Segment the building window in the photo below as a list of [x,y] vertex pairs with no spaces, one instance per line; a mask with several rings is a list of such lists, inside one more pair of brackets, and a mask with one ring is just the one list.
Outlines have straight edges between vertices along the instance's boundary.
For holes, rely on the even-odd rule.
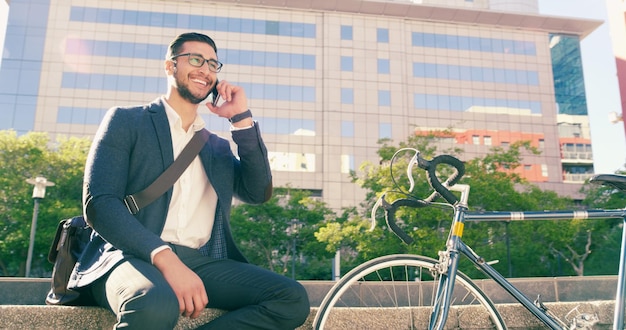
[[340,63],[341,71],[345,71],[352,72],[353,70],[353,57],[349,56],[341,56],[341,61]]
[[389,59],[378,59],[377,62],[378,74],[390,74],[390,64]]
[[389,123],[379,123],[379,139],[390,139],[392,138],[391,129],[391,124]]
[[391,106],[390,101],[390,91],[382,90],[380,91],[378,91],[378,105],[381,106]]
[[354,166],[354,156],[352,155],[347,155],[343,154],[345,155],[341,155],[341,160],[340,171],[345,174],[349,173],[355,169]]
[[473,135],[472,138],[472,144],[476,145],[480,145],[480,137],[477,135]]
[[281,21],[247,19],[218,16],[191,15],[159,12],[113,9],[96,8],[73,6],[70,13],[70,21],[79,21],[109,24],[119,24],[155,27],[179,28],[187,30],[213,30],[230,32],[286,36],[294,37],[315,38],[316,32],[316,24]]
[[417,32],[412,32],[412,45],[418,47],[426,47],[450,49],[475,51],[480,52],[488,52],[508,54],[514,54],[536,56],[536,44],[532,41],[527,41],[507,39],[486,38],[470,36],[463,36]]
[[491,136],[484,136],[483,141],[484,141],[484,145],[489,146],[493,145],[492,144],[492,141]]
[[268,155],[270,167],[273,171],[300,172],[315,172],[315,154],[282,152],[277,152],[269,151]]
[[542,176],[544,177],[548,177],[548,168],[546,164],[542,164],[541,167]]
[[342,25],[341,26],[341,31],[340,29],[341,36],[341,40],[353,40],[353,30],[352,26]]
[[354,123],[351,121],[341,121],[341,136],[344,137],[354,137]]
[[380,43],[389,43],[389,30],[384,28],[378,28],[377,31],[377,42]]
[[344,104],[354,104],[354,98],[353,89],[351,88],[341,88],[341,103]]
[[477,81],[503,84],[538,85],[538,72],[536,71],[509,69],[487,67],[469,66],[465,66],[419,62],[413,62],[413,76],[417,77],[472,81]]
[[538,101],[518,100],[486,98],[439,94],[416,94],[413,95],[414,99],[414,108],[419,109],[454,111],[469,111],[474,107],[501,108],[505,108],[517,115],[524,114],[541,114],[541,103]]
[[[264,133],[281,135],[316,136],[315,124],[315,120],[296,118],[269,117],[255,116],[256,119],[263,124]],[[207,124],[207,130],[214,131],[228,132],[230,129],[230,124],[226,121],[218,121],[214,120],[214,114],[201,114],[201,115]]]
[[63,107],[59,107],[58,109],[56,122],[66,124],[93,125],[97,125],[100,123],[106,112],[106,109],[92,108],[83,108]]
[[559,114],[580,115],[588,115],[585,87],[583,77],[583,71],[579,36],[574,36],[558,34],[552,34],[550,37],[550,49],[553,77],[554,75],[554,92]]

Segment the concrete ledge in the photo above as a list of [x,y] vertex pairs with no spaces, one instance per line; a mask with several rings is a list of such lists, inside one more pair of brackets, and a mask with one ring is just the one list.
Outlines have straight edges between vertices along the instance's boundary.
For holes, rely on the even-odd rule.
[[[617,276],[587,276],[583,277],[520,278],[513,278],[508,280],[527,296],[533,299],[540,295],[543,302],[566,302],[611,300],[615,298]],[[0,305],[45,305],[45,297],[50,287],[50,278],[0,277]],[[491,280],[480,280],[473,280],[491,299],[495,304],[514,303],[515,301],[509,294]],[[307,290],[311,306],[319,306],[325,295],[335,282],[331,281],[300,281]]]
[[[80,329],[85,330],[112,329],[116,320],[114,314],[104,308],[98,307],[89,307],[30,305],[29,306],[17,305],[0,305],[0,329]],[[206,323],[223,314],[224,311],[212,309],[206,309],[199,318],[195,319],[185,318],[181,318],[176,328],[177,330],[188,329],[194,329],[201,325]]]
[[[340,311],[335,312],[337,316],[332,324],[327,324],[327,329],[377,329],[426,329],[430,315],[428,308],[419,307],[410,309],[372,308],[364,308],[355,312],[354,310],[344,311],[346,315]],[[556,303],[546,304],[549,310],[564,321],[572,319],[563,317],[576,307],[589,313],[593,313],[598,315],[600,322],[593,327],[597,330],[612,328],[613,308],[613,302],[602,301],[587,303]],[[472,305],[452,307],[444,329],[470,329],[474,330],[483,329],[492,329],[493,325],[483,312],[482,307]],[[542,330],[547,328],[519,304],[500,304],[496,307],[500,311],[508,330]],[[412,317],[414,324],[410,328],[406,321],[410,316]]]
[[[22,330],[31,329],[74,329],[89,330],[112,329],[116,320],[114,314],[104,308],[98,307],[89,307],[30,305],[0,305],[0,329]],[[195,319],[181,317],[175,329],[178,330],[195,329],[201,325],[207,323],[225,313],[224,311],[215,309],[205,309],[201,316]],[[304,325],[298,328],[298,330],[311,329],[311,325],[317,309],[312,309],[311,313]]]
[[[115,316],[105,308],[93,307],[46,306],[43,300],[50,287],[50,279],[22,278],[12,278],[2,277],[0,281],[0,329],[20,330],[25,329],[111,329],[115,323]],[[616,276],[603,277],[539,278],[535,279],[510,279],[526,294],[532,298],[541,292],[545,304],[550,311],[562,319],[566,319],[565,315],[577,307],[582,311],[596,313],[600,319],[600,324],[596,325],[595,330],[612,329]],[[546,329],[533,316],[520,305],[512,302],[510,295],[490,281],[477,279],[476,284],[484,290],[496,304],[509,329]],[[408,311],[376,308],[363,308],[358,315],[339,317],[337,329],[385,329],[406,328],[406,325],[394,324],[403,319],[400,314]],[[446,328],[451,329],[481,329],[485,326],[476,314],[474,306],[461,306],[451,311]],[[307,320],[298,330],[312,329],[312,323],[320,303],[334,282],[328,281],[301,281],[307,290],[312,308]],[[198,319],[181,318],[175,330],[193,329],[223,314],[222,310],[206,309]],[[424,328],[429,316],[427,310],[418,307],[411,310],[417,329]]]
[[[29,305],[0,305],[0,329],[22,330],[29,329],[80,329],[84,330],[111,329],[115,323],[115,316],[104,308],[96,307],[84,307]],[[404,319],[401,314],[407,314],[407,309],[373,308],[362,308],[356,316],[352,311],[344,317],[340,315],[336,323],[332,325],[332,329],[396,329],[405,328]],[[548,309],[563,320],[568,319],[564,316],[577,307],[581,310],[597,314],[601,322],[594,329],[611,329],[613,316],[614,301],[578,302],[557,303],[546,303]],[[519,304],[497,304],[498,308],[509,329],[544,329],[544,326]],[[461,306],[454,307],[449,316],[446,328],[453,329],[485,329],[489,327],[484,320],[476,316],[477,306]],[[206,309],[198,319],[181,318],[175,330],[194,329],[223,314],[224,310]],[[425,327],[428,321],[428,310],[422,307],[410,309],[417,329]],[[318,310],[314,307],[305,323],[296,330],[312,330],[312,322]]]

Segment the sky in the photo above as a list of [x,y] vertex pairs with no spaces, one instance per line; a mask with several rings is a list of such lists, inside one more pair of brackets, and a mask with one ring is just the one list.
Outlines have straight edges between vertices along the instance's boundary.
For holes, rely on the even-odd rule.
[[[608,118],[611,112],[621,113],[619,92],[616,74],[616,69],[607,20],[606,6],[604,0],[538,0],[540,14],[602,20],[604,23],[581,41],[581,48],[590,124],[595,173],[613,173],[619,170],[625,170],[626,156],[626,136],[623,123],[612,124]],[[9,7],[4,0],[0,0],[0,45],[4,45],[4,38]]]
[[607,19],[606,4],[604,0],[538,0],[540,14],[603,20],[603,24],[581,41],[581,49],[590,124],[595,173],[613,173],[618,170],[624,170],[626,161],[626,138],[623,122],[612,124],[609,119],[610,112],[622,113],[617,78],[616,67]]

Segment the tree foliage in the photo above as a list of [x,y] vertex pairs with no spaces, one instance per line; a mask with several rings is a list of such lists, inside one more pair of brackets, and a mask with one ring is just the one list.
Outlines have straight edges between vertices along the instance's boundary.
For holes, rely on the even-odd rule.
[[[418,198],[425,198],[431,193],[424,170],[414,169],[415,189],[408,193],[407,165],[412,153],[391,162],[392,156],[401,149],[409,147],[420,150],[422,156],[428,159],[440,154],[452,154],[462,159],[459,149],[437,151],[437,134],[425,136],[413,136],[393,147],[390,140],[383,140],[378,153],[380,160],[379,164],[365,163],[353,175],[353,181],[367,190],[367,199],[362,206],[366,210],[362,215],[352,214],[349,219],[327,223],[321,227],[316,237],[327,244],[327,248],[345,251],[342,262],[346,261],[347,270],[353,265],[384,254],[403,253],[413,253],[437,258],[437,251],[444,249],[452,217],[451,209],[445,206],[422,208],[401,208],[395,213],[399,224],[416,242],[408,247],[390,233],[382,219],[384,215],[379,211],[376,229],[369,232],[367,222],[368,212],[381,194],[385,193],[388,201],[412,195]],[[551,221],[467,222],[462,239],[476,252],[487,260],[500,261],[493,266],[504,275],[511,277],[615,274],[619,255],[619,244],[615,244],[618,232],[614,221],[555,220]],[[570,198],[562,197],[551,191],[544,191],[523,179],[516,171],[522,164],[523,157],[540,152],[525,141],[510,144],[508,148],[495,147],[486,155],[465,161],[466,174],[460,182],[470,185],[471,191],[469,201],[470,211],[530,211],[580,209],[593,204],[578,205]],[[599,193],[607,202],[600,206],[623,207],[623,201],[605,191]],[[460,269],[472,277],[483,277],[481,273],[466,261],[460,264]],[[600,264],[600,258],[609,258],[615,262]],[[445,174],[450,169],[442,168],[441,172]]]
[[252,263],[286,276],[293,276],[297,279],[330,279],[331,275],[330,269],[332,255],[324,250],[324,246],[315,240],[313,236],[319,225],[326,217],[334,217],[334,213],[326,207],[324,203],[311,197],[309,192],[288,187],[274,188],[274,194],[269,201],[259,205],[242,204],[232,208],[231,219],[231,225],[234,237],[238,240],[240,249],[248,259]]
[[[431,193],[423,170],[414,168],[415,187],[410,193],[406,170],[411,154],[403,153],[392,163],[392,156],[405,147],[417,148],[427,160],[441,154],[451,154],[463,159],[460,149],[437,150],[437,135],[411,137],[395,146],[388,140],[382,140],[377,162],[365,162],[351,176],[354,183],[365,189],[367,197],[359,207],[347,208],[337,214],[308,192],[287,186],[276,188],[270,201],[260,205],[237,204],[232,210],[231,227],[241,249],[251,262],[278,273],[301,280],[331,280],[332,259],[338,252],[341,257],[341,275],[360,263],[385,254],[408,253],[437,257],[437,252],[444,248],[452,217],[451,207],[439,205],[421,209],[401,208],[396,213],[398,223],[416,242],[410,246],[402,243],[386,226],[382,212],[378,212],[373,230],[370,215],[374,202],[384,193],[389,201],[411,195],[423,198]],[[52,142],[46,133],[31,133],[21,136],[12,131],[0,131],[0,276],[24,276],[33,211],[32,186],[24,180],[42,175],[57,184],[47,189],[46,197],[40,203],[31,272],[33,276],[49,276],[53,267],[45,259],[59,220],[81,214],[81,196],[84,165],[90,143],[88,139],[62,138]],[[592,220],[527,221],[466,223],[463,240],[486,260],[500,260],[494,267],[504,275],[514,277],[616,274],[623,226],[622,220]],[[485,156],[464,160],[466,173],[461,182],[471,186],[470,211],[518,211],[603,208],[624,208],[625,193],[598,185],[585,185],[582,192],[586,197],[580,204],[549,191],[544,191],[522,179],[517,173],[524,157],[538,152],[527,142],[517,142],[506,148],[494,148]],[[483,276],[475,268],[465,262],[460,265],[462,271],[473,277]],[[451,170],[442,166],[440,174],[445,175]]]
[[60,138],[56,141],[52,142],[46,133],[34,133],[18,136],[14,130],[0,131],[0,276],[24,276],[30,238],[30,232],[34,210],[32,195],[33,187],[25,179],[43,176],[56,184],[47,188],[45,198],[40,201],[31,269],[31,276],[49,276],[53,266],[46,261],[47,255],[57,225],[61,219],[81,214],[81,201],[83,170],[90,141],[78,138]]
[[[594,225],[588,229],[594,239],[602,244],[592,244],[590,248],[591,253],[585,265],[585,275],[594,275],[617,274],[619,261],[620,249],[624,226],[623,220],[619,219],[608,219],[604,220],[589,221]],[[624,209],[624,205],[626,200],[626,193],[610,187],[588,183],[583,186],[582,192],[585,197],[582,203],[586,209]],[[626,175],[626,171],[618,171],[616,174]]]

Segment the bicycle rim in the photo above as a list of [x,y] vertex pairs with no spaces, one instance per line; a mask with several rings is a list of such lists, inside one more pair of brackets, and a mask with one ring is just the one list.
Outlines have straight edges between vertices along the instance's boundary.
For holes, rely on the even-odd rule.
[[[360,265],[348,273],[331,288],[320,305],[313,323],[313,329],[319,330],[350,329],[427,329],[433,306],[438,277],[434,271],[437,260],[421,256],[411,255],[388,255],[371,260]],[[490,299],[464,274],[457,272],[454,291],[449,314],[445,328],[498,329],[506,329],[503,321]]]

